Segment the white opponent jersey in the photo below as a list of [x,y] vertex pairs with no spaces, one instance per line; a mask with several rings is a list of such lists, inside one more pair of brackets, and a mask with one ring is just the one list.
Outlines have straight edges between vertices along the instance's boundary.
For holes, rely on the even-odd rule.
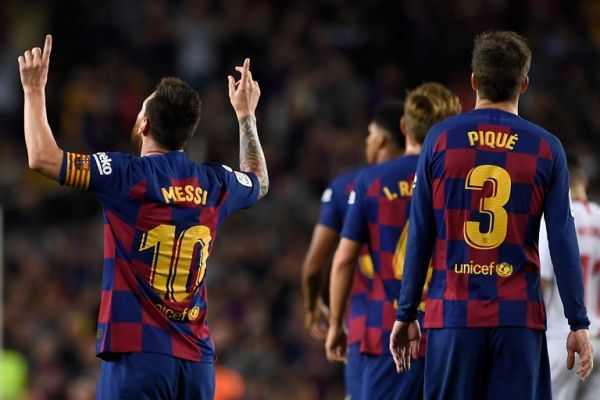
[[[590,336],[600,338],[600,207],[596,203],[573,201],[572,210],[575,222],[583,272],[585,303],[590,321]],[[565,317],[556,282],[548,242],[545,224],[543,220],[540,230],[539,247],[541,270],[542,278],[552,283],[544,298],[547,312],[547,338],[566,338],[569,328]]]

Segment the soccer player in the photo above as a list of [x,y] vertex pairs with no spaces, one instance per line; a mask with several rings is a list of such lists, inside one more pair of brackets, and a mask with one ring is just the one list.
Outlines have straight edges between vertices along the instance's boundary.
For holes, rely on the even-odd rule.
[[409,369],[410,356],[417,356],[420,328],[417,319],[417,309],[432,254],[433,271],[428,293],[424,324],[428,328],[424,393],[426,399],[539,399],[550,398],[550,381],[545,332],[545,314],[540,287],[539,259],[537,247],[541,215],[545,213],[548,226],[550,246],[561,297],[571,329],[567,341],[570,363],[575,351],[581,356],[580,377],[584,380],[592,370],[592,355],[575,230],[569,209],[568,174],[563,148],[558,139],[542,128],[518,116],[518,97],[527,89],[531,52],[524,39],[514,32],[486,32],[475,39],[471,63],[472,67],[471,84],[477,96],[475,110],[448,119],[434,126],[427,135],[417,169],[403,279],[396,322],[390,338],[390,348],[400,372]]
[[[542,220],[539,240],[542,286],[547,315],[547,327],[548,351],[552,382],[552,395],[555,400],[565,400],[576,399],[587,400],[597,399],[600,393],[600,370],[594,369],[585,383],[580,382],[577,376],[566,369],[564,363],[564,338],[568,333],[567,325],[564,320],[563,308],[560,301],[558,289],[550,252],[545,224]],[[585,304],[589,312],[592,340],[595,350],[594,359],[596,363],[600,362],[600,352],[596,349],[600,348],[600,205],[588,201],[587,194],[587,187],[588,183],[585,171],[576,157],[567,157],[570,174],[570,185],[572,200],[572,208],[581,256],[581,264],[583,271]],[[568,367],[573,368],[570,361]]]
[[[322,194],[319,219],[314,229],[310,245],[303,264],[302,275],[302,283],[305,305],[305,328],[312,339],[324,341],[327,333],[327,323],[329,316],[329,311],[320,294],[323,274],[337,244],[348,207],[348,196],[354,186],[354,180],[359,170],[336,177]],[[349,398],[358,399],[360,395],[362,377],[362,357],[359,351],[363,336],[367,310],[367,294],[373,269],[368,252],[365,248],[359,259],[358,264],[355,268],[354,277],[347,316],[348,331],[348,359],[344,369],[344,374],[346,393]],[[373,119],[368,126],[369,135],[365,142],[365,154],[367,163],[371,164],[383,162],[396,157],[405,151],[405,141],[400,130],[400,122],[403,112],[402,102],[390,101],[384,103],[376,109]]]
[[366,168],[357,177],[354,189],[349,198],[349,211],[342,230],[342,238],[334,258],[331,275],[330,296],[331,309],[330,324],[326,345],[327,358],[331,361],[346,361],[346,334],[343,327],[343,316],[353,277],[352,271],[362,245],[367,244],[374,268],[368,295],[365,326],[360,348],[362,357],[361,394],[352,399],[376,400],[381,399],[418,399],[422,398],[423,372],[423,361],[417,361],[409,374],[398,377],[392,357],[388,352],[388,340],[395,317],[395,302],[400,285],[402,272],[395,268],[393,257],[408,217],[412,192],[412,183],[422,142],[428,130],[433,124],[461,111],[459,99],[441,84],[427,83],[408,93],[404,106],[404,116],[400,123],[402,132],[387,139],[391,144],[406,136],[406,150],[403,156],[395,157],[386,162]]
[[183,149],[195,131],[200,117],[200,99],[197,92],[177,78],[163,78],[143,104],[131,136],[139,146],[140,157],[119,153],[80,154],[61,150],[56,143],[46,117],[45,92],[52,42],[48,34],[43,51],[36,47],[18,58],[25,100],[24,111],[24,130],[30,168],[64,185],[92,192],[104,208],[104,260],[102,290],[97,332],[97,355],[102,359],[97,394],[98,399],[146,398],[179,399],[212,399],[214,395],[214,347],[207,324],[207,305],[205,281],[207,262],[219,226],[227,215],[238,209],[249,207],[267,193],[268,183],[266,164],[257,133],[255,111],[260,94],[259,86],[252,78],[249,58],[236,70],[242,74],[238,83],[229,75],[229,96],[240,125],[240,171],[213,163],[197,164],[187,159]]

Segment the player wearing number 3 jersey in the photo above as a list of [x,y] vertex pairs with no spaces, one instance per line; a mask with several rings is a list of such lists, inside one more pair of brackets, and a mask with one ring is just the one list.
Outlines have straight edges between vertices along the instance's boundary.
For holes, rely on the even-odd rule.
[[30,167],[64,185],[88,191],[98,199],[104,210],[104,266],[96,345],[98,356],[102,359],[97,399],[212,399],[214,395],[214,348],[207,323],[207,303],[205,281],[207,259],[215,242],[218,229],[225,217],[236,210],[249,207],[267,193],[268,181],[265,161],[258,138],[254,113],[260,93],[257,83],[252,80],[248,59],[236,70],[242,74],[238,84],[229,76],[229,95],[240,124],[240,172],[223,165],[210,163],[198,164],[187,159],[183,149],[196,130],[200,117],[200,99],[198,93],[177,78],[164,78],[144,102],[131,135],[140,150],[140,157],[119,153],[82,154],[62,151],[56,144],[46,119],[44,91],[52,41],[48,35],[43,53],[38,47],[18,58],[25,97],[25,134]]
[[409,353],[415,354],[419,336],[417,309],[430,260],[434,268],[427,296],[424,325],[428,330],[424,390],[426,399],[551,399],[549,368],[545,332],[545,313],[540,286],[540,263],[537,246],[541,215],[545,214],[559,290],[571,330],[567,342],[570,364],[575,351],[581,356],[580,377],[585,380],[592,368],[592,352],[588,330],[589,322],[583,300],[583,285],[573,218],[570,213],[568,173],[564,152],[559,140],[540,127],[518,116],[518,98],[527,88],[531,53],[523,38],[512,32],[489,32],[476,37],[472,60],[472,86],[478,95],[475,110],[447,119],[431,129],[425,141],[417,169],[411,212],[403,281],[396,322],[391,335],[390,348],[400,371],[409,368]]

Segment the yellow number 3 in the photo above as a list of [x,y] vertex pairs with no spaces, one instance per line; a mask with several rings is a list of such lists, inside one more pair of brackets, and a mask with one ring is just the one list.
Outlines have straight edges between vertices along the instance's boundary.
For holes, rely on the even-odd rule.
[[489,227],[487,232],[481,232],[480,222],[468,220],[464,225],[464,236],[466,241],[471,247],[484,250],[493,249],[501,245],[506,238],[507,233],[508,217],[506,209],[504,207],[510,198],[511,188],[511,180],[510,176],[506,170],[500,167],[493,165],[481,165],[471,170],[467,177],[465,187],[469,190],[475,190],[479,191],[483,190],[485,181],[492,183],[492,195],[489,197],[485,197],[480,200],[479,212],[489,215],[490,220]]

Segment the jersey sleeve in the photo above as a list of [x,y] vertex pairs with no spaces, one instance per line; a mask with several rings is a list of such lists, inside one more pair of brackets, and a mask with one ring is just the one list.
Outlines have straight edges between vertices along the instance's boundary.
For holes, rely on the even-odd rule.
[[255,173],[236,171],[229,167],[224,165],[212,164],[207,164],[220,176],[220,180],[224,185],[227,191],[227,197],[224,203],[227,215],[237,210],[249,208],[258,201],[260,184]]
[[558,143],[554,152],[554,160],[551,180],[546,200],[544,212],[548,235],[548,240],[550,252],[560,296],[563,304],[565,316],[572,330],[586,328],[590,325],[584,302],[582,269],[580,263],[580,257],[573,216],[571,209],[569,189],[569,178],[563,146]]
[[550,254],[546,224],[543,218],[540,225],[539,242],[540,269],[541,278],[550,281],[554,281],[554,276],[552,260]]
[[340,210],[335,197],[341,196],[345,196],[344,192],[339,193],[333,182],[324,190],[324,191],[321,197],[321,203],[319,217],[317,223],[326,226],[339,232],[342,228],[344,217],[343,210]]
[[408,322],[416,320],[423,290],[426,280],[436,234],[433,206],[430,167],[433,145],[432,134],[428,133],[418,164],[415,179],[413,185],[413,197],[411,202],[410,221],[410,228],[408,234],[401,292],[399,298],[396,319],[400,321]]
[[131,156],[126,154],[113,152],[100,152],[92,154],[83,154],[71,152],[64,152],[62,164],[59,179],[59,184],[93,193],[103,203],[115,203],[120,200],[126,194]]
[[341,237],[346,238],[361,243],[368,243],[368,225],[366,207],[367,207],[366,200],[365,182],[363,176],[359,175],[356,180],[354,188],[350,193],[348,197],[348,209],[342,228]]

